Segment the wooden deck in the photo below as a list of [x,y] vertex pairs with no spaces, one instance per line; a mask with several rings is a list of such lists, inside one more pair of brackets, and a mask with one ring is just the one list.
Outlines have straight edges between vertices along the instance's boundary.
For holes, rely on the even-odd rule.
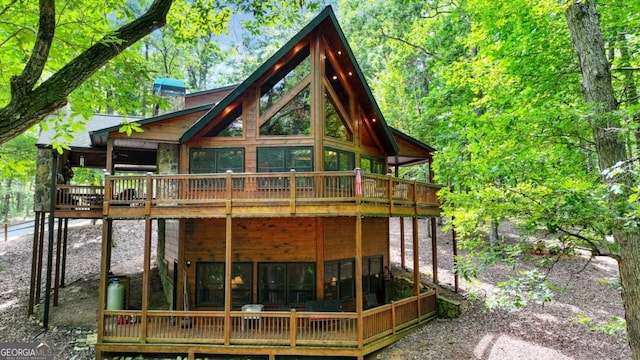
[[57,186],[56,217],[95,218],[106,216],[117,218],[141,218],[147,216],[153,218],[224,217],[229,214],[236,217],[329,216],[353,216],[357,214],[375,216],[437,216],[441,210],[436,194],[442,185],[400,179],[389,176],[366,174],[357,175],[353,172],[292,173],[261,173],[185,175],[106,176],[104,188],[66,185]]
[[161,353],[182,354],[189,359],[208,354],[265,355],[328,355],[361,357],[398,340],[409,329],[434,317],[437,312],[437,291],[433,290],[419,295],[364,311],[361,318],[356,312],[318,313],[293,310],[289,312],[277,311],[249,312],[233,311],[227,315],[222,311],[149,311],[145,313],[138,311],[104,311],[103,341],[97,348],[104,353]]

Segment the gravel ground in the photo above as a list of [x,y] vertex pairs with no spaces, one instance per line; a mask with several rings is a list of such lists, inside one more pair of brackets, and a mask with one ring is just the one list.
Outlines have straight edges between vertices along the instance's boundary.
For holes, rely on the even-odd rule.
[[[470,291],[478,296],[479,300],[469,303],[463,315],[457,319],[438,319],[430,322],[393,345],[371,355],[366,359],[521,359],[627,359],[631,357],[629,348],[623,334],[607,335],[575,321],[581,313],[592,320],[592,324],[604,324],[613,316],[623,318],[624,314],[619,291],[608,285],[608,280],[617,279],[617,267],[614,261],[606,258],[597,258],[587,263],[587,257],[576,257],[559,261],[549,275],[549,280],[567,289],[556,294],[554,301],[545,305],[532,304],[517,312],[485,311],[483,297],[491,292],[496,281],[506,280],[514,270],[498,266],[490,268],[481,281],[472,285],[460,281],[461,292]],[[97,306],[97,280],[99,276],[101,227],[99,221],[97,225],[87,225],[70,228],[66,280],[67,286],[60,292],[60,306],[51,308],[50,330],[43,333],[36,317],[26,317],[30,274],[32,237],[28,236],[0,243],[0,341],[47,341],[53,344],[57,359],[91,359],[94,355],[93,347],[82,345],[82,340],[95,331],[95,313]],[[113,269],[116,274],[132,274],[142,268],[143,221],[115,222],[114,230]],[[451,244],[450,234],[438,233],[438,273],[441,284],[446,290],[453,287]],[[431,244],[426,235],[426,220],[420,220],[420,271],[430,275],[432,271]],[[399,226],[396,218],[391,222],[392,244],[392,262],[400,264]],[[412,269],[411,225],[406,221],[406,266]],[[511,230],[505,227],[501,232],[508,235]]]

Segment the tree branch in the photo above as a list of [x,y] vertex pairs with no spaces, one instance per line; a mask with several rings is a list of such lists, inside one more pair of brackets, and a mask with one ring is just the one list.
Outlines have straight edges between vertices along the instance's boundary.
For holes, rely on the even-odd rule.
[[55,30],[55,0],[40,0],[39,5],[40,12],[38,30],[35,43],[30,57],[22,73],[11,78],[11,90],[12,98],[24,96],[32,89],[40,77],[48,58]]
[[53,36],[53,30],[50,26],[55,26],[54,21],[44,23],[46,30],[42,28],[43,24],[43,18],[48,19],[54,16],[53,6],[54,0],[41,0],[41,10],[47,12],[41,18],[39,33],[43,33],[43,40],[39,37],[32,56],[33,64],[28,64],[24,71],[19,76],[12,79],[12,86],[11,99],[7,106],[0,110],[0,143],[5,142],[18,135],[39,122],[48,115],[66,104],[68,95],[110,60],[139,40],[153,31],[163,26],[166,22],[166,16],[172,4],[172,0],[155,0],[145,14],[129,23],[124,25],[111,34],[104,36],[102,40],[87,49],[34,89],[34,85],[40,77],[47,56],[43,57],[47,38]]

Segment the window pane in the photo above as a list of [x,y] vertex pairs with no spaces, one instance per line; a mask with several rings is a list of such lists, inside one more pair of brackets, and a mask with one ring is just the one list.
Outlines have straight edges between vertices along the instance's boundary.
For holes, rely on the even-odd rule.
[[354,276],[353,261],[346,261],[340,263],[340,279],[339,277],[340,285],[340,300],[351,299],[354,297],[354,282],[353,280]]
[[196,306],[223,306],[224,302],[224,263],[220,263],[198,262],[196,266]]
[[237,117],[236,116],[235,120],[219,133],[217,136],[222,137],[241,137],[243,134],[243,120],[241,115]]
[[343,171],[346,170],[350,170],[354,169],[355,165],[355,157],[353,153],[347,152],[341,152],[339,155],[339,170]]
[[282,136],[305,135],[310,135],[311,131],[310,112],[311,107],[310,102],[310,88],[308,85],[288,103],[267,121],[260,126],[260,135]]
[[286,273],[285,264],[261,264],[260,267],[259,277],[260,289],[260,302],[269,305],[285,305]]
[[218,158],[216,170],[217,173],[224,173],[228,170],[232,170],[234,172],[244,172],[244,149],[235,149],[218,149],[217,152]]
[[191,173],[214,173],[216,166],[215,157],[215,153],[214,149],[191,149],[190,170]]
[[309,172],[313,171],[312,148],[309,147],[305,148],[288,148],[289,162],[288,160],[290,170],[293,169],[300,172]]
[[253,263],[232,263],[232,277],[231,281],[232,293],[232,305],[238,306],[250,303],[253,303],[252,298],[252,289]]
[[278,102],[282,98],[302,80],[310,73],[310,66],[309,47],[306,47],[288,63],[281,67],[279,71],[261,86],[260,109],[260,114],[264,114],[270,107]]
[[345,141],[352,141],[352,135],[348,128],[345,124],[344,120],[338,111],[328,93],[325,90],[325,136],[331,137]]
[[325,150],[324,153],[324,163],[325,171],[337,171],[338,169],[338,155],[337,151],[331,150]]
[[289,304],[304,304],[308,300],[315,299],[314,289],[315,291],[315,264],[311,263],[291,263],[287,265],[287,274],[288,294]]
[[330,263],[325,263],[324,293],[324,299],[338,299],[338,290],[339,264],[336,262],[332,262]]

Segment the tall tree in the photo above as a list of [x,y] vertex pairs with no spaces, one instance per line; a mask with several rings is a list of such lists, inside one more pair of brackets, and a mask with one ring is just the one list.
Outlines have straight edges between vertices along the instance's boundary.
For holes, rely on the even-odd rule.
[[[317,8],[314,1],[300,2],[256,0],[231,0],[221,3],[208,0],[153,0],[145,12],[141,9],[152,0],[136,2],[117,0],[103,2],[85,1],[75,1],[65,2],[63,7],[56,9],[56,0],[40,0],[37,8],[31,1],[13,0],[0,8],[0,47],[7,50],[0,53],[0,63],[4,71],[0,77],[0,144],[15,137],[67,103],[69,95],[112,59],[123,52],[145,36],[164,25],[169,17],[177,35],[184,39],[196,38],[212,31],[219,33],[225,30],[231,15],[236,12],[248,14],[251,18],[246,26],[255,28],[256,24],[272,25],[278,22],[288,23],[299,16],[301,8],[313,10]],[[85,114],[90,112],[86,107],[80,111]]]
[[[28,59],[21,72],[11,77],[10,84],[10,96],[7,104],[0,111],[0,144],[18,135],[39,122],[46,116],[66,104],[68,95],[110,60],[140,39],[165,24],[167,15],[173,0],[155,0],[144,14],[122,26],[87,48],[59,69],[53,69],[53,74],[43,74],[47,64],[55,37],[57,13],[54,0],[39,0],[39,16],[36,36],[31,50],[25,49],[25,55]],[[15,10],[17,0],[0,10],[3,16],[16,16],[13,11],[24,11],[24,9]],[[26,30],[24,24],[16,24],[14,33],[9,36],[8,41],[15,34],[16,40]]]
[[618,261],[629,341],[634,359],[640,359],[640,233],[636,227],[628,224],[630,209],[628,199],[635,182],[630,170],[632,165],[627,155],[625,143],[619,132],[622,127],[619,116],[615,113],[618,108],[618,103],[615,96],[609,64],[605,51],[604,43],[598,14],[594,0],[574,1],[565,11],[567,22],[579,60],[582,77],[581,87],[585,102],[590,105],[590,112],[586,118],[591,127],[604,183],[608,186],[610,205],[613,209],[612,214],[618,214],[613,222],[612,231],[614,239],[620,247]]

